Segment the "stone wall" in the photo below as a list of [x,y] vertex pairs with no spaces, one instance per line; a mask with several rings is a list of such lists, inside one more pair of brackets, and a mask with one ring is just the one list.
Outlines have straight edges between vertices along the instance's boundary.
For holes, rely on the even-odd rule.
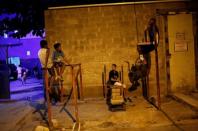
[[[83,81],[84,87],[85,97],[102,96],[102,72],[105,63],[107,66],[107,71],[109,71],[112,63],[118,64],[118,69],[119,71],[122,64],[124,67],[124,81],[126,84],[130,84],[129,79],[128,81],[127,67],[126,63],[123,62],[128,60],[131,64],[134,63],[138,55],[136,48],[138,41],[142,41],[143,37],[143,32],[147,24],[148,20],[152,17],[156,17],[160,32],[159,59],[161,92],[164,94],[166,93],[166,88],[165,83],[166,83],[165,60],[165,43],[163,31],[164,27],[163,16],[156,16],[156,9],[165,9],[174,8],[185,7],[185,3],[180,2],[172,2],[168,3],[142,4],[135,5],[136,12],[137,16],[137,23],[138,31],[136,31],[136,23],[134,9],[134,5],[114,5],[77,8],[70,8],[51,10],[45,10],[45,16],[46,36],[49,43],[52,48],[55,41],[61,42],[64,51],[69,60],[73,63],[82,63],[83,75]],[[155,65],[155,61],[154,52],[150,55],[152,55],[152,67],[150,77],[150,94],[156,95]],[[65,84],[67,85],[69,82],[68,73],[70,72],[66,69],[65,74]]]

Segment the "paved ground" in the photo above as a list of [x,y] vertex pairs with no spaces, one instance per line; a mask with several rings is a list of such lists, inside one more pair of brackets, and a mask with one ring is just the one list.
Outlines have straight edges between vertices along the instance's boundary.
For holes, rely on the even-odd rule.
[[26,119],[29,114],[30,114],[31,110],[30,105],[29,107],[29,102],[25,101],[16,102],[12,101],[13,102],[0,103],[0,130],[3,131],[14,131],[20,129],[16,126],[19,126],[23,125],[23,120]]
[[[141,97],[140,94],[134,92],[132,97],[133,103],[127,103],[126,110],[127,111],[113,112],[108,111],[108,109],[104,99],[87,99],[83,102],[79,102],[79,110],[81,126],[82,131],[183,131],[197,131],[198,125],[198,113],[185,104],[176,101],[170,98],[163,99],[162,104],[162,111],[158,110]],[[36,126],[41,125],[46,126],[46,122],[42,118],[39,112],[34,113],[35,110],[38,109],[43,112],[44,111],[44,107],[42,98],[42,94],[41,90],[33,90],[26,92],[22,92],[29,96],[29,101],[26,100],[14,102],[8,102],[0,103],[0,131],[32,131]],[[65,112],[59,113],[61,105],[56,105],[52,107],[53,115],[53,119],[57,120],[58,124],[58,129],[54,129],[54,131],[60,131],[63,127],[66,131],[70,131],[73,125],[72,121]],[[73,106],[71,102],[67,108],[72,112]],[[20,94],[19,93],[17,98],[20,98]]]
[[37,100],[42,98],[43,96],[43,80],[39,80],[35,78],[28,78],[25,84],[23,85],[21,81],[19,80],[15,81],[11,81],[10,83],[11,99],[12,100]]
[[36,88],[44,86],[43,85],[43,80],[41,79],[31,78],[29,78],[27,79],[25,84],[22,84],[21,80],[11,81],[10,84],[10,90],[12,93],[16,93],[24,90],[31,89],[35,88],[36,86]]
[[[173,100],[168,100],[161,108],[167,113],[165,114],[154,107],[148,103],[141,97],[133,97],[133,103],[127,105],[127,110],[122,112],[109,112],[104,100],[100,99],[96,100],[88,100],[84,102],[79,104],[81,127],[83,131],[136,131],[178,131],[182,130],[189,131],[195,131],[198,127],[198,117],[197,113],[193,111],[188,107],[181,104]],[[44,122],[38,112],[34,114],[32,112],[40,106],[42,110],[42,102],[40,102],[40,105],[36,104],[35,102],[31,103],[24,101],[19,102],[5,103],[0,105],[1,106],[0,113],[1,117],[0,122],[0,127],[1,131],[31,131],[38,125],[42,125],[46,126],[45,121]],[[65,128],[67,131],[71,130],[73,124],[70,118],[66,114],[65,112],[59,113],[61,106],[53,106],[53,118],[57,120],[59,125],[57,131],[61,128]],[[72,104],[69,105],[69,110],[72,111]]]
[[[156,109],[156,108],[151,105],[140,96],[133,96],[133,102],[127,104],[127,110],[119,112],[112,112],[108,111],[107,105],[103,99],[90,99],[79,103],[80,116],[81,126],[82,131],[141,131],[179,131],[183,130],[188,131],[196,131],[198,127],[198,114],[187,106],[177,102],[174,100],[167,98],[163,103],[162,108],[165,113]],[[62,106],[58,105],[53,107],[53,119],[58,120],[58,129],[53,129],[56,131],[60,131],[61,128],[63,128],[67,131],[71,130],[73,124],[70,118],[66,114],[65,112],[59,113],[60,107]],[[28,116],[19,129],[22,131],[32,131],[36,125],[42,125],[46,126],[45,121],[42,120],[38,112],[30,116]],[[29,104],[33,109],[36,107],[36,103]],[[72,111],[73,106],[70,102],[68,109]]]

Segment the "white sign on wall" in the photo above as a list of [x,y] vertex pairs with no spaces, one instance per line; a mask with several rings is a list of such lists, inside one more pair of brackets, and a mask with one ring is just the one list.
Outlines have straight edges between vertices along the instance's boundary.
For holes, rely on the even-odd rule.
[[176,37],[174,45],[174,51],[177,52],[183,52],[188,51],[188,44],[186,40],[185,39],[185,33],[183,32],[177,32],[176,35]]
[[176,41],[175,44],[174,49],[175,47],[175,52],[183,52],[188,51],[188,45],[186,41]]

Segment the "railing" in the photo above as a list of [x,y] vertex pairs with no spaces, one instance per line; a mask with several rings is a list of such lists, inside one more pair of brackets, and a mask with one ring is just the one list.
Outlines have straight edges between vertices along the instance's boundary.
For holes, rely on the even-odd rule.
[[[80,89],[81,87],[79,94],[80,92],[80,99],[83,100],[84,98],[83,93],[82,78],[81,64],[74,64],[70,65],[66,65],[71,67],[72,86],[73,90],[73,101],[75,109],[74,108],[75,112],[75,118],[77,123],[79,123],[79,115],[78,111],[77,98],[77,92],[78,94],[77,85],[77,79],[79,74],[80,76]],[[74,69],[75,67],[79,67],[77,72],[75,75]]]
[[[70,67],[71,69],[71,77],[73,78],[74,76],[74,81],[72,79],[72,83],[75,82],[75,85],[77,85],[78,81],[78,77],[80,77],[80,87],[76,87],[78,88],[77,93],[78,91],[78,95],[80,100],[84,100],[84,94],[83,89],[84,91],[83,87],[82,78],[82,68],[80,63],[78,64],[65,65],[66,67]],[[76,71],[76,75],[75,76],[74,68],[78,68],[77,73]],[[62,91],[61,93],[63,93]],[[62,94],[61,96],[63,96]]]

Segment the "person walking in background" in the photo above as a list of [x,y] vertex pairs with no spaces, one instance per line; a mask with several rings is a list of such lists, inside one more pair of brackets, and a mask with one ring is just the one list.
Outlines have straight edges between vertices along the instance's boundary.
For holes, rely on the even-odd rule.
[[26,84],[27,75],[28,71],[28,69],[26,69],[26,68],[21,66],[20,64],[19,66],[17,66],[18,79],[21,79],[22,83],[22,85]]

